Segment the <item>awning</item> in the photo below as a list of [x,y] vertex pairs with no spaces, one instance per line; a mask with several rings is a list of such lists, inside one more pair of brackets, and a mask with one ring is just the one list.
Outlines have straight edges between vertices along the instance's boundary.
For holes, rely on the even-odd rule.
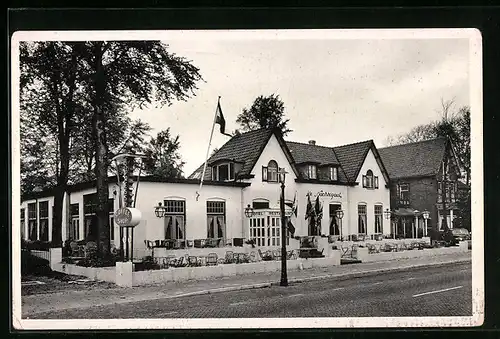
[[[393,211],[394,215],[399,216],[416,216],[414,215],[421,216],[422,214],[422,213],[411,208],[398,208]],[[414,213],[417,212],[416,214]]]

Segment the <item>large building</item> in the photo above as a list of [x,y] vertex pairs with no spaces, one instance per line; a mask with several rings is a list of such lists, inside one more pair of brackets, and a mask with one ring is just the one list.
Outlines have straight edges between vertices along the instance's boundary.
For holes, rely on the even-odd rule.
[[[379,153],[390,176],[391,206],[393,228],[397,237],[412,237],[426,235],[430,235],[431,230],[443,230],[443,220],[446,216],[448,228],[453,228],[454,218],[457,214],[457,188],[460,176],[460,163],[448,138],[437,138],[429,140],[379,149]],[[426,229],[423,211],[430,211]]]
[[[285,199],[289,202],[295,201],[298,216],[292,215],[291,220],[295,227],[295,235],[333,235],[345,238],[362,236],[372,238],[376,235],[390,235],[392,229],[383,216],[383,211],[390,207],[389,177],[377,149],[371,140],[335,147],[318,146],[313,140],[308,143],[289,142],[284,140],[280,132],[272,129],[261,129],[234,136],[208,159],[202,190],[199,186],[203,165],[187,179],[171,180],[141,176],[135,205],[142,213],[142,221],[134,230],[134,247],[140,251],[145,249],[144,240],[159,240],[170,239],[180,243],[192,242],[200,239],[222,239],[229,242],[235,238],[254,239],[257,246],[278,246],[280,242],[280,215],[279,208],[280,186],[277,173],[281,169],[287,172],[285,186]],[[62,239],[83,239],[95,236],[94,206],[95,202],[95,183],[82,183],[70,187],[64,198]],[[21,208],[21,219],[24,238],[51,240],[53,195],[49,190],[23,197]],[[113,221],[113,213],[118,207],[116,180],[110,180],[109,195],[110,225],[111,239],[117,246],[120,238],[117,225]],[[318,207],[317,224],[312,223],[306,216],[308,203],[314,207]],[[155,208],[161,202],[165,213],[160,219],[155,214]]]

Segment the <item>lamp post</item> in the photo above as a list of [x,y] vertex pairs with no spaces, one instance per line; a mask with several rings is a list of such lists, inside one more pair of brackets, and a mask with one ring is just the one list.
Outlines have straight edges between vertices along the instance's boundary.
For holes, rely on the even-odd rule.
[[281,246],[281,275],[280,286],[288,286],[287,271],[287,265],[286,267],[287,262],[286,241],[286,231],[287,229],[285,213],[284,194],[286,172],[282,167],[278,172],[279,177],[279,181],[281,185],[280,209],[281,217],[281,233],[282,237]]
[[417,210],[414,210],[415,219],[414,232],[412,229],[413,237],[414,238],[418,238],[418,213],[421,213]]
[[386,220],[390,220],[389,222],[391,223],[391,233],[393,233],[393,238],[395,238],[395,230],[393,230],[393,224],[391,219],[392,213],[392,211],[387,208],[386,209],[384,212],[384,213]]
[[429,218],[429,213],[430,215],[429,211],[425,210],[423,211],[424,225],[424,237],[427,237],[427,222]]
[[342,219],[344,215],[344,211],[339,209],[335,212],[337,217],[339,221],[339,233],[341,240],[342,238]]

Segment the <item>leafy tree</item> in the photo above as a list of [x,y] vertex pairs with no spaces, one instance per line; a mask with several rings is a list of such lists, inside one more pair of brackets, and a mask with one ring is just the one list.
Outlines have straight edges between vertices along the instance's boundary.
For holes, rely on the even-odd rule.
[[[56,159],[55,179],[56,183],[54,201],[54,227],[52,227],[52,242],[56,245],[61,245],[62,204],[63,198],[67,185],[69,173],[70,149],[70,139],[75,129],[74,119],[76,108],[75,102],[85,95],[78,84],[81,74],[78,66],[81,60],[80,56],[65,44],[57,42],[20,43],[20,68],[21,72],[20,85],[21,108],[27,116],[28,121],[31,115],[39,126],[40,130],[44,130],[51,134],[56,143]],[[33,153],[36,149],[24,150]],[[23,131],[28,134],[29,127]],[[37,151],[46,151],[46,147]],[[26,166],[22,170],[30,170]]]
[[195,82],[202,79],[198,68],[194,66],[187,60],[167,51],[167,46],[159,41],[86,41],[72,44],[84,61],[84,68],[89,72],[86,85],[92,117],[92,137],[95,153],[95,169],[97,188],[97,207],[96,211],[98,230],[98,250],[101,257],[107,257],[109,253],[110,242],[109,237],[107,202],[109,192],[108,183],[109,150],[106,129],[110,109],[116,102],[139,107],[155,102],[160,105],[170,104],[174,100],[187,100],[196,88]]
[[248,131],[263,128],[277,128],[281,130],[284,136],[285,135],[292,131],[287,126],[289,119],[285,119],[284,104],[278,95],[272,94],[266,97],[262,95],[256,98],[250,108],[244,108],[242,112],[238,116],[236,122],[241,125],[241,127],[244,131]]
[[178,135],[173,138],[170,134],[170,128],[168,128],[158,133],[156,137],[151,138],[151,139],[145,153],[146,157],[145,163],[145,170],[152,175],[165,178],[182,178],[182,168],[185,163],[181,159],[179,152],[180,143]]

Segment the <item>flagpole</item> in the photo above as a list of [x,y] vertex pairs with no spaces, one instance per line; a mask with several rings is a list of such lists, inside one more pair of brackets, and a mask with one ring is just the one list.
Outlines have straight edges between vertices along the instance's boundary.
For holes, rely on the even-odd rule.
[[218,109],[220,104],[220,100],[221,96],[218,96],[218,103],[215,111],[213,123],[211,131],[210,137],[206,154],[206,156],[202,173],[199,189],[196,193],[197,194],[196,199],[197,202],[198,200],[203,183],[206,170],[209,153],[210,148],[214,130],[215,125],[217,116]]

